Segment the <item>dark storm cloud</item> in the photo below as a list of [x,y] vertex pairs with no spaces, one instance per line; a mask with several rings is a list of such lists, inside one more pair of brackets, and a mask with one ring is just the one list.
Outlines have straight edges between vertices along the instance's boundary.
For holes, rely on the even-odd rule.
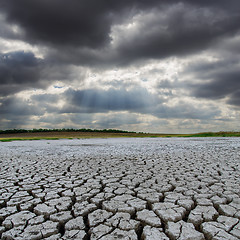
[[[3,0],[0,7],[8,22],[16,24],[22,29],[25,40],[31,43],[46,45],[51,48],[49,52],[52,56],[62,61],[71,62],[78,64],[101,64],[106,63],[125,64],[139,59],[160,58],[176,55],[188,54],[207,48],[216,41],[225,37],[234,35],[240,28],[238,23],[240,20],[240,4],[238,0],[222,1],[189,1],[191,0],[176,1],[172,0],[168,1],[138,1],[134,0],[124,1],[115,1],[71,0],[67,1],[63,0],[43,0],[39,1],[25,0]],[[116,24],[130,22],[133,16],[142,16],[139,29],[130,33],[131,36],[121,36],[121,40],[113,50],[110,44],[111,40],[111,33],[112,27]],[[152,13],[153,17],[149,19],[144,15]]]
[[2,16],[0,11],[0,37],[3,37],[9,39],[16,39],[20,37],[18,34],[16,34],[6,21],[6,19],[5,21],[3,14]]
[[[240,107],[240,91],[238,90],[239,91],[235,91],[232,95],[231,93],[230,98],[227,102],[229,104],[234,105],[238,107]],[[240,87],[239,88],[240,90]]]
[[136,34],[129,33],[129,36],[123,37],[124,39],[117,48],[118,54],[123,62],[127,62],[140,59],[153,58],[157,59],[172,56],[179,56],[194,53],[197,51],[204,50],[216,44],[216,42],[227,37],[230,37],[237,33],[240,29],[240,25],[238,23],[240,20],[240,14],[236,14],[230,15],[230,13],[216,8],[197,8],[191,5],[178,4],[174,6],[167,6],[160,10],[153,10],[153,14],[149,18],[144,16],[142,18],[142,22],[136,32]]
[[[118,40],[116,45],[107,45],[103,48],[92,49],[83,47],[79,44],[76,49],[69,45],[59,51],[58,48],[52,48],[49,54],[51,58],[58,58],[60,61],[86,65],[90,64],[99,65],[109,64],[122,65],[126,65],[140,60],[153,59],[159,59],[174,56],[184,56],[198,52],[213,47],[218,43],[226,39],[231,39],[237,34],[240,29],[238,22],[240,21],[240,9],[239,4],[236,4],[235,9],[229,8],[221,8],[221,5],[217,6],[213,4],[209,6],[203,4],[200,6],[191,1],[183,3],[157,5],[147,9],[144,8],[135,13],[139,17],[136,29],[128,31],[123,27],[123,29],[117,29],[114,37]],[[225,47],[220,44],[219,48]],[[110,32],[106,33],[109,37]]]
[[31,42],[44,42],[50,44],[55,44],[60,45],[64,44],[76,46],[99,47],[110,41],[109,34],[112,22],[121,15],[122,11],[132,6],[133,1],[112,1],[78,0],[71,0],[67,1],[63,0],[43,0],[39,1],[23,0],[3,0],[1,6],[2,10],[6,15],[7,21],[18,24],[23,30],[27,38]]
[[41,66],[41,61],[35,57],[33,53],[20,51],[18,52],[13,52],[4,54],[0,54],[0,95],[6,95],[17,92],[30,87],[36,87],[40,85],[39,80],[40,82]]
[[202,82],[201,84],[197,84],[194,89],[193,94],[195,97],[199,97],[213,99],[220,99],[225,97],[231,94],[233,94],[240,89],[240,71],[235,71],[237,72],[227,72],[220,75],[216,74],[215,78],[211,81],[206,83]]
[[[233,105],[240,106],[240,98],[239,94],[240,84],[240,68],[239,70],[240,63],[240,59],[236,57],[231,59],[227,58],[223,60],[211,63],[206,61],[204,62],[198,62],[191,65],[187,68],[185,70],[186,73],[192,72],[194,76],[193,81],[187,85],[190,89],[192,96],[199,98],[204,98],[213,100],[227,98],[227,103]],[[196,83],[193,82],[196,81]]]
[[52,84],[55,81],[63,81],[67,83],[71,82],[72,78],[79,78],[80,83],[85,75],[80,73],[76,76],[72,71],[70,66],[66,65],[57,64],[55,60],[54,62],[47,60],[37,58],[32,52],[16,51],[18,52],[0,53],[0,96],[7,96],[27,89],[34,88],[45,88]]
[[18,1],[12,0],[7,0],[2,2],[2,7],[6,12],[7,21],[18,24],[23,30],[28,41],[33,42],[43,42],[51,44],[69,44],[96,47],[97,45],[101,46],[104,42],[108,40],[108,36],[106,34],[109,30],[110,24],[108,19],[108,15],[101,11],[102,7],[101,4],[96,4],[96,9],[94,6],[92,1],[88,1],[88,5],[82,1],[75,1],[71,0],[67,2],[63,0],[53,0],[49,1],[47,0],[36,1],[22,0]]
[[25,53],[27,52],[19,51],[21,52],[13,52],[5,54],[0,54],[0,83],[3,84],[9,83],[12,84],[19,84],[25,82],[32,82],[37,81],[35,80],[39,78],[39,71],[36,71],[38,67],[39,63],[38,59],[30,52]]

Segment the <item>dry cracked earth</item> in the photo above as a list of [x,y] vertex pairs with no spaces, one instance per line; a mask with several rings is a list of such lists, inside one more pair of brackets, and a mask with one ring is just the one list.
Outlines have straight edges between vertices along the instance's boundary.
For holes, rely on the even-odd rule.
[[144,240],[201,240],[205,239],[222,240],[235,240],[240,238],[240,138],[185,138],[157,139],[153,138],[135,139],[124,138],[122,139],[87,139],[83,140],[31,141],[0,143],[0,238],[19,240],[45,239],[52,240],[58,239],[109,240],[113,239]]

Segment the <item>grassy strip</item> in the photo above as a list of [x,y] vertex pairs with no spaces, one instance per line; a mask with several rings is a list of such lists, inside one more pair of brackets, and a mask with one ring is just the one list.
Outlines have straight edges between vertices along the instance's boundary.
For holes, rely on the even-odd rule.
[[185,135],[182,137],[240,137],[240,132],[203,132],[205,133],[201,133],[193,134]]
[[147,138],[145,137],[151,138],[166,137],[164,138],[179,137],[240,137],[240,132],[210,132],[191,134],[161,134],[139,133],[121,133],[99,132],[86,133],[67,132],[53,132],[49,133],[21,133],[9,134],[1,134],[0,142],[22,141],[25,140],[47,140],[70,139],[77,139],[100,138],[119,138],[123,137],[140,138]]

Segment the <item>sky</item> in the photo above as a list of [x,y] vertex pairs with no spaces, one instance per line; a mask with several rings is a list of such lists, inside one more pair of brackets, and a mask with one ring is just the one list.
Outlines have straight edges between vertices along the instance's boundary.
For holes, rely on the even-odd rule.
[[187,133],[213,131],[240,131],[240,0],[234,0],[124,0],[6,0],[0,0],[0,129],[22,128],[26,129],[39,128],[67,128],[118,129],[141,132],[164,133]]

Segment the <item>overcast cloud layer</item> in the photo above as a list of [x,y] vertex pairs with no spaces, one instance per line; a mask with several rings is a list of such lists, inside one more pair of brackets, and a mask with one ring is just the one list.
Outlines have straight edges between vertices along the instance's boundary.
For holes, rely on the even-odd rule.
[[170,133],[230,130],[239,130],[240,106],[240,0],[234,0],[190,0],[177,1],[173,0],[137,0],[119,1],[67,0],[1,0],[0,8],[0,129],[19,128],[113,128],[149,132],[166,132]]

